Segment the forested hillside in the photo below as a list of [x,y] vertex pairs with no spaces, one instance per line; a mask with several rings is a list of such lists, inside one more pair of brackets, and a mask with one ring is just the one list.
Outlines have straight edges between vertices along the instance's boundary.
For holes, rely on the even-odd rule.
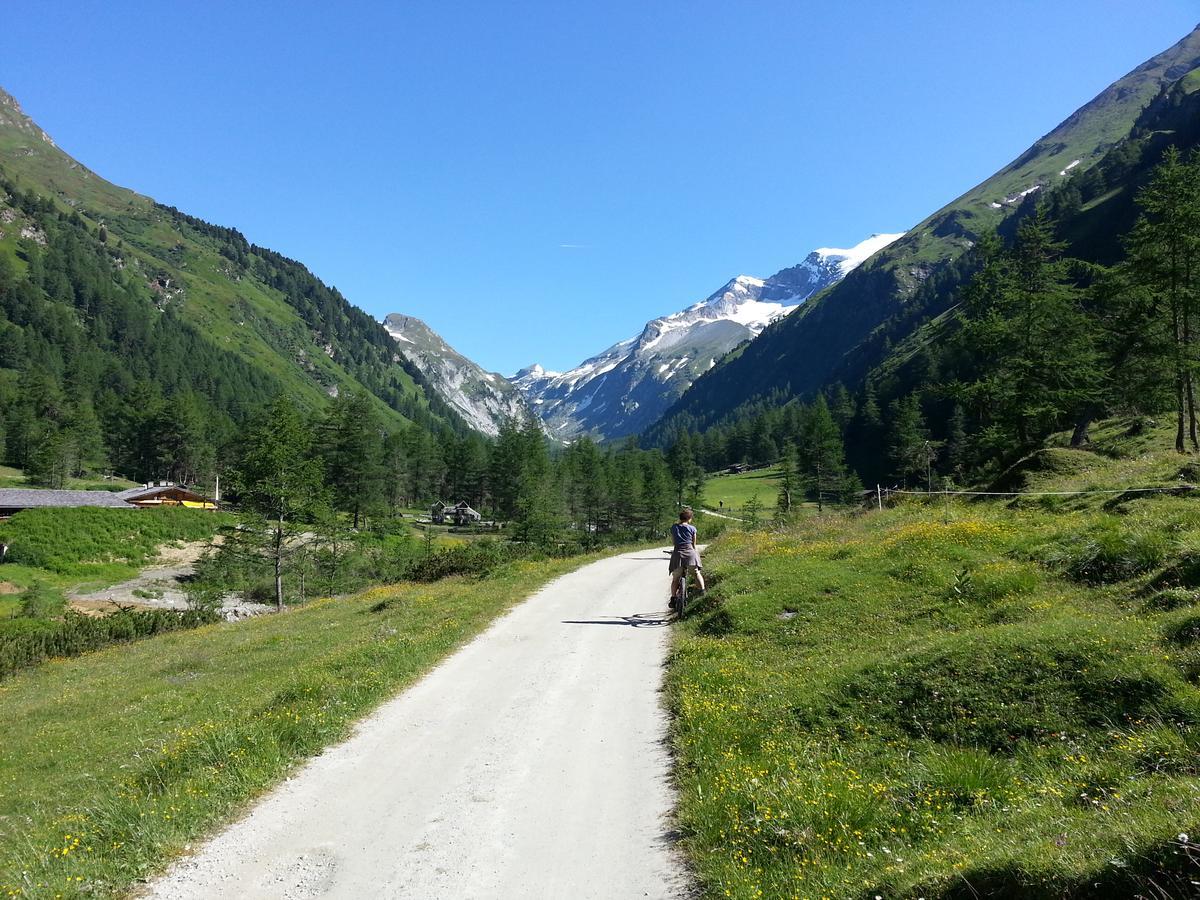
[[55,486],[68,475],[114,471],[136,479],[167,478],[208,483],[240,427],[254,411],[282,392],[315,413],[341,392],[366,390],[385,424],[393,430],[407,422],[444,436],[468,428],[428,387],[421,373],[399,355],[384,328],[297,262],[247,241],[236,229],[214,226],[104,181],[59,150],[6,93],[0,92],[0,427],[4,460],[26,469],[35,481]]
[[[1199,29],[1108,88],[1004,169],[934,214],[837,285],[815,298],[798,314],[781,321],[698,380],[647,437],[653,443],[670,443],[680,431],[694,431],[741,418],[759,402],[774,406],[796,397],[810,399],[839,382],[855,388],[891,353],[895,343],[950,305],[945,300],[978,262],[969,254],[983,236],[998,228],[1012,230],[1012,219],[1033,201],[1068,182],[1083,190],[1090,173],[1117,145],[1129,138],[1145,108],[1200,64],[1200,33]],[[1120,233],[1104,211],[1101,227],[1113,235]]]
[[[854,479],[929,487],[992,478],[1059,428],[1073,429],[1076,443],[1087,441],[1089,422],[1109,413],[1148,418],[1170,413],[1179,426],[1179,449],[1196,449],[1193,437],[1197,266],[1200,243],[1200,166],[1192,155],[1200,139],[1200,79],[1192,72],[1161,89],[1122,137],[1089,167],[1077,166],[1060,180],[1024,197],[995,229],[981,232],[967,251],[933,269],[909,297],[867,333],[798,401],[786,383],[719,416],[678,411],[651,436],[673,444],[682,438],[700,464],[710,469],[736,462],[765,462],[788,456],[813,491],[845,494]],[[782,381],[791,371],[787,359],[775,359],[770,370]],[[819,460],[822,487],[812,487]],[[755,342],[742,355],[757,353]]]

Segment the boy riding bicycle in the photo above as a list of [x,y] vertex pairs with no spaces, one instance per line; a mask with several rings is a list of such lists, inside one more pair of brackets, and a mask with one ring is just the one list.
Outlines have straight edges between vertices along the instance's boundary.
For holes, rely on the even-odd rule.
[[670,559],[669,570],[672,578],[670,608],[674,610],[678,608],[678,598],[682,581],[686,575],[694,575],[700,592],[706,591],[702,573],[702,563],[696,546],[697,530],[691,523],[693,516],[692,510],[684,508],[679,515],[679,521],[670,528],[673,544],[673,548]]

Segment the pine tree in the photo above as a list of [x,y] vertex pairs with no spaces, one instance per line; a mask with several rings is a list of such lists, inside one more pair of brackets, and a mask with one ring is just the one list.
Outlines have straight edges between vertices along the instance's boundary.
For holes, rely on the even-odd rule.
[[890,408],[891,434],[889,457],[897,477],[906,485],[927,479],[932,460],[936,454],[922,410],[919,397],[915,393],[893,402]]
[[493,517],[506,522],[517,515],[517,501],[520,489],[520,480],[523,463],[523,442],[518,422],[510,419],[500,422],[497,438],[492,442],[488,470],[488,484],[493,506]]
[[749,456],[752,463],[756,465],[762,465],[774,462],[778,454],[778,448],[771,437],[767,423],[763,417],[759,416],[754,419],[750,427],[750,439]]
[[801,490],[799,474],[800,468],[800,462],[798,453],[795,447],[788,447],[784,452],[781,458],[779,474],[779,488],[776,507],[779,517],[785,520],[790,517],[797,503]]
[[970,405],[976,418],[985,423],[982,450],[1005,457],[1027,449],[1096,403],[1100,382],[1096,329],[1083,309],[1083,295],[1070,278],[1069,263],[1062,258],[1063,244],[1054,239],[1054,224],[1040,211],[1020,224],[1014,246],[1006,249],[994,236],[984,237],[978,248],[984,264],[966,291],[962,325],[954,344],[970,359],[975,370],[957,385],[956,394]]
[[846,474],[844,445],[838,428],[822,395],[818,395],[816,402],[808,409],[799,458],[804,480],[808,486],[809,492],[818,505],[818,510],[823,511],[826,502],[840,501],[844,495]]
[[25,475],[32,484],[55,489],[65,488],[70,475],[73,454],[70,443],[63,431],[54,422],[46,422],[38,429],[31,442],[30,449],[25,464]]
[[1127,240],[1128,260],[1126,267],[1132,282],[1148,293],[1150,318],[1141,325],[1151,327],[1159,337],[1159,353],[1174,385],[1176,421],[1176,450],[1185,451],[1185,434],[1193,449],[1199,448],[1194,380],[1195,362],[1191,346],[1194,341],[1198,294],[1200,290],[1200,162],[1195,157],[1185,164],[1176,148],[1172,146],[1137,199],[1142,215]]
[[383,500],[385,473],[383,466],[384,440],[382,426],[371,398],[362,390],[339,395],[330,408],[321,427],[321,448],[325,461],[327,482],[332,490],[334,507],[351,514],[353,528],[359,528],[363,514]]
[[647,453],[642,460],[642,493],[639,518],[641,525],[648,536],[657,537],[665,533],[672,506],[672,481],[667,465],[659,453]]
[[273,566],[276,606],[282,610],[284,598],[284,577],[291,549],[290,540],[321,507],[324,499],[321,462],[310,455],[313,442],[310,429],[294,405],[287,398],[281,397],[268,407],[247,435],[245,449],[235,473],[235,485],[240,502],[251,518],[246,527],[233,532],[247,542],[250,550],[269,560]]
[[410,498],[408,490],[411,483],[409,477],[407,444],[404,433],[399,431],[386,435],[384,441],[382,462],[383,478],[383,493],[392,516],[399,514],[401,507],[407,505]]
[[830,412],[841,433],[845,436],[855,413],[855,408],[852,398],[844,385],[839,381],[831,388],[829,402]]
[[947,465],[950,473],[961,479],[967,468],[967,422],[965,412],[960,404],[955,404],[948,425],[948,438],[946,444]]
[[104,472],[108,467],[108,455],[103,436],[101,424],[91,403],[86,399],[79,399],[69,410],[65,426],[67,447],[71,474],[81,478],[84,474]]
[[742,511],[744,524],[749,528],[753,529],[759,525],[762,512],[763,504],[755,492],[751,497],[743,506]]
[[685,431],[668,451],[667,456],[667,464],[670,474],[675,486],[676,500],[677,504],[682,505],[689,491],[689,487],[696,478],[696,472],[699,467],[694,458],[690,436]]

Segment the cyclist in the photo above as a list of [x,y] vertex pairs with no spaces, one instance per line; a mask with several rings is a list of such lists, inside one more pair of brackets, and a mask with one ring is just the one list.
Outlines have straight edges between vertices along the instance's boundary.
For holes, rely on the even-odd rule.
[[701,593],[706,590],[702,574],[702,563],[696,546],[697,530],[691,523],[693,516],[692,510],[685,508],[679,513],[679,522],[671,526],[671,534],[673,541],[673,550],[670,558],[671,590],[670,609],[677,609],[681,583],[686,574],[694,574],[697,585]]

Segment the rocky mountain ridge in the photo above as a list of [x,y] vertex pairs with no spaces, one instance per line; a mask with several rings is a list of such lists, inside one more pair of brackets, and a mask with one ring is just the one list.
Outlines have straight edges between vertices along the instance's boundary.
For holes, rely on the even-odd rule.
[[397,350],[421,371],[429,383],[456,412],[472,427],[488,436],[496,436],[500,423],[506,419],[522,420],[529,414],[529,408],[519,391],[501,375],[489,372],[455,350],[421,319],[393,312],[383,320],[384,327],[396,342]]
[[621,341],[566,372],[551,372],[536,364],[519,371],[512,379],[555,439],[567,441],[586,433],[606,440],[635,434],[652,424],[699,377],[729,351],[760,334],[768,325],[788,315],[811,297],[839,281],[877,252],[903,236],[899,234],[876,234],[851,248],[822,248],[812,251],[802,262],[765,279],[740,274],[705,299],[681,311],[649,321],[637,336]]

